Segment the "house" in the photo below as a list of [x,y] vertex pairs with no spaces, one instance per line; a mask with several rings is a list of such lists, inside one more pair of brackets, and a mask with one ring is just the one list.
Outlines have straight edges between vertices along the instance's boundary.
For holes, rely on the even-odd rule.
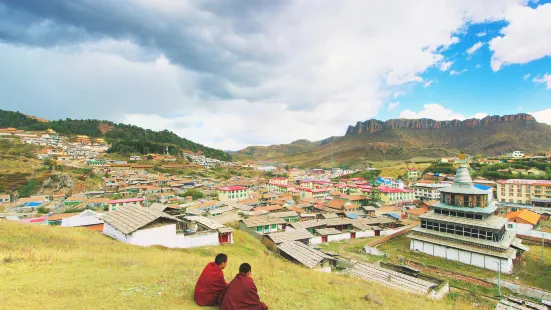
[[386,205],[392,206],[397,205],[403,206],[404,205],[411,205],[415,197],[413,190],[392,188],[381,186],[377,188],[380,194],[380,200]]
[[104,208],[108,206],[109,199],[107,198],[91,198],[85,201],[85,205],[87,209],[93,209]]
[[298,229],[300,230],[271,233],[264,236],[261,241],[266,247],[275,252],[277,251],[277,245],[278,245],[284,242],[291,241],[296,241],[306,245],[310,244],[310,239],[314,237],[311,233],[304,229]]
[[147,246],[158,245],[173,248],[186,248],[202,246],[211,246],[220,244],[221,234],[225,235],[230,240],[231,229],[206,218],[198,216],[190,216],[186,217],[182,220],[163,212],[148,208],[133,205],[121,206],[115,211],[111,211],[102,217],[104,224],[103,233],[116,239],[122,242],[142,246]]
[[278,254],[292,262],[302,265],[310,269],[325,272],[331,272],[335,260],[336,259],[318,250],[316,250],[301,242],[297,241],[285,241],[277,246]]
[[417,179],[421,176],[421,172],[418,169],[414,168],[407,168],[407,178],[410,179]]
[[302,229],[304,229],[312,233],[317,229],[325,228],[326,226],[325,220],[318,220],[314,219],[312,220],[302,221],[300,222],[290,223],[290,225],[286,227],[286,231],[292,231]]
[[269,214],[268,216],[272,217],[276,217],[281,219],[288,223],[297,222],[298,222],[298,216],[297,212],[293,211],[286,211],[284,212],[277,212]]
[[284,227],[285,221],[279,218],[275,217],[257,217],[255,218],[250,218],[241,220],[239,224],[239,229],[246,231],[253,231],[259,234],[264,234],[281,231],[285,228]]
[[360,205],[359,204],[355,204],[351,202],[347,199],[337,198],[333,198],[332,200],[328,202],[325,206],[333,210],[344,211],[352,211],[360,209]]
[[503,216],[509,220],[507,224],[506,229],[515,231],[519,233],[526,232],[538,227],[539,222],[542,217],[538,214],[533,212],[527,209],[522,209],[517,211],[509,213]]
[[84,211],[72,216],[61,218],[61,227],[86,227],[89,229],[99,231],[103,231],[103,221],[101,220],[96,212],[89,210]]
[[64,201],[64,205],[67,207],[72,206],[76,206],[82,204],[86,199],[86,197],[84,196],[79,195],[77,196],[73,196],[69,197]]
[[32,218],[28,218],[22,219],[21,218],[20,223],[31,224],[47,224],[47,216],[42,216],[40,217]]
[[248,190],[246,187],[240,186],[228,186],[226,187],[222,187],[218,189],[218,200],[223,202],[228,201],[237,201],[248,198]]
[[49,215],[47,219],[47,224],[49,225],[56,226],[61,225],[62,219],[65,218],[77,215],[80,213],[78,212],[73,212],[71,213],[64,213]]
[[419,216],[429,212],[429,209],[425,207],[418,207],[420,208],[416,208],[405,211],[409,219],[415,220],[419,220]]
[[324,228],[322,229],[317,229],[316,228],[315,233],[321,236],[321,243],[325,243],[334,241],[338,241],[342,240],[351,239],[351,235],[350,232],[343,232],[338,230],[334,228]]
[[385,213],[381,215],[383,216],[396,221],[399,221],[401,218],[399,214],[392,212],[388,212],[390,213]]
[[261,211],[272,212],[276,212],[280,211],[284,209],[283,206],[279,205],[271,205],[267,206],[261,207],[256,207],[251,210],[256,211]]
[[109,207],[109,211],[115,211],[120,207],[131,205],[138,205],[143,206],[145,201],[145,198],[141,197],[137,198],[130,198],[126,199],[110,200],[108,203]]
[[509,158],[515,159],[519,159],[524,158],[525,154],[520,151],[515,151],[511,153],[508,153],[507,156]]
[[10,200],[10,195],[8,194],[6,195],[0,195],[0,203],[9,203],[11,199]]

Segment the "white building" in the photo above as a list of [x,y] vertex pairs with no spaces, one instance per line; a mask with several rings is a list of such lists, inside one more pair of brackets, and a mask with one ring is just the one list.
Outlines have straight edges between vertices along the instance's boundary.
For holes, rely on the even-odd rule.
[[417,183],[412,187],[415,192],[415,198],[418,200],[440,200],[440,189],[452,186],[448,183]]
[[98,214],[90,210],[86,210],[74,216],[62,219],[61,227],[82,227],[100,225],[104,223],[101,219],[100,221]]
[[207,218],[199,216],[189,216],[181,220],[166,213],[149,208],[134,206],[126,206],[110,212],[103,216],[104,223],[103,233],[112,237],[122,242],[142,246],[146,246],[159,245],[171,248],[186,248],[204,246],[213,246],[222,243],[233,243],[232,229],[224,226]]
[[525,154],[520,151],[515,151],[511,153],[509,153],[506,155],[510,158],[517,159],[524,158]]

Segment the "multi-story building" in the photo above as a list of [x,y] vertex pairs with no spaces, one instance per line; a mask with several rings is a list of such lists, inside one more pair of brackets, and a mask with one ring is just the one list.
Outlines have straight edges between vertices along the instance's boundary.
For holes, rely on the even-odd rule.
[[409,235],[410,241],[410,249],[416,251],[479,267],[503,272],[510,274],[513,270],[513,261],[519,258],[522,252],[528,250],[516,236],[516,232],[504,229],[509,220],[494,214],[498,207],[497,201],[493,200],[488,190],[483,190],[475,187],[469,174],[467,166],[464,160],[457,172],[453,185],[449,187],[442,188],[440,202],[431,206],[432,210],[420,216],[421,225],[413,229]]
[[413,200],[415,200],[415,194],[413,190],[392,188],[384,186],[380,186],[375,190],[379,192],[379,199],[386,205],[392,206],[399,205],[408,205],[412,204]]
[[511,179],[507,180],[501,180],[497,182],[497,197],[499,202],[506,203],[512,203],[529,205],[536,204],[547,201],[547,202],[551,201],[551,181],[547,180],[538,180],[516,179]]
[[415,179],[420,178],[421,174],[421,173],[418,169],[414,168],[408,168],[407,171],[407,178],[410,179]]
[[218,189],[218,195],[219,201],[223,202],[226,201],[235,201],[242,200],[248,198],[248,190],[246,187],[238,186],[229,186],[227,187],[223,187]]
[[451,183],[415,183],[412,188],[415,192],[415,198],[418,200],[440,200],[440,189],[451,186]]

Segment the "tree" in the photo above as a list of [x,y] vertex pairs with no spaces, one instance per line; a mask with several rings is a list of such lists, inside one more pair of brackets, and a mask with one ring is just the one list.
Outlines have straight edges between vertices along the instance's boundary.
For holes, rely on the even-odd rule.
[[193,200],[195,200],[199,199],[204,198],[204,193],[196,189],[188,189],[182,196],[186,197],[191,196]]
[[153,160],[153,156],[151,155],[147,155],[146,159],[147,157],[147,160]]

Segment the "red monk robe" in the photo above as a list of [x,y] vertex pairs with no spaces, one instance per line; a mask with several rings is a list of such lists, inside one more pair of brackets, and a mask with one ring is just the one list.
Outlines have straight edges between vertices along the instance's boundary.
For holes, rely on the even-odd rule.
[[194,299],[199,306],[210,306],[217,305],[219,300],[220,295],[225,291],[228,285],[225,280],[222,269],[214,262],[210,262],[204,269],[199,278],[195,287]]
[[253,279],[243,272],[236,275],[236,276],[230,283],[226,291],[222,294],[220,304],[220,310],[234,310],[238,309],[249,310],[266,310],[269,308],[262,302],[261,302],[255,285]]

